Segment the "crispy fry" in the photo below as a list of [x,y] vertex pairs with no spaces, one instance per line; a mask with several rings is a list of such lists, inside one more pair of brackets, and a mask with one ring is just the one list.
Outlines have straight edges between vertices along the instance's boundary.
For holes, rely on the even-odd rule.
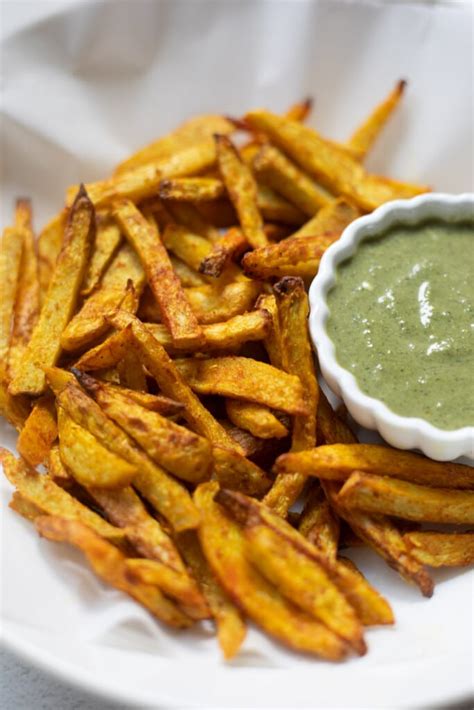
[[257,110],[249,112],[245,117],[251,127],[266,134],[270,139],[313,177],[329,190],[347,196],[364,210],[369,211],[390,200],[411,197],[427,191],[427,187],[407,184],[396,187],[387,183],[377,176],[368,174],[360,164],[343,149],[325,140],[313,130],[298,123],[264,110]]
[[186,295],[198,320],[202,324],[211,324],[226,321],[251,309],[263,286],[257,281],[245,280],[226,284],[222,287],[210,285],[186,289]]
[[317,481],[312,487],[299,521],[298,528],[301,533],[308,541],[312,543],[324,554],[334,559],[337,555],[340,528],[339,519],[335,516],[322,488]]
[[211,242],[216,241],[220,236],[219,231],[198,211],[194,205],[184,202],[173,202],[169,204],[169,210],[175,222],[187,228],[192,233],[203,237]]
[[184,288],[204,286],[206,283],[206,279],[198,272],[190,267],[182,260],[170,254],[170,260],[174,271]]
[[22,496],[18,491],[14,491],[11,499],[9,505],[11,509],[26,519],[32,522],[38,517],[42,515],[42,511],[30,501]]
[[194,483],[210,479],[212,456],[211,445],[206,439],[171,421],[157,413],[144,408],[120,392],[118,388],[112,390],[90,376],[78,372],[77,377],[82,386],[98,403],[104,412],[143,448],[151,459],[178,477]]
[[68,209],[63,209],[49,221],[47,225],[42,229],[38,237],[37,249],[38,253],[38,269],[40,289],[40,306],[44,303],[56,264],[56,262],[62,247],[68,218]]
[[277,438],[281,438],[288,435],[288,430],[272,412],[268,408],[263,405],[239,400],[226,399],[226,412],[231,422],[236,426],[249,431],[254,436],[265,439]]
[[52,445],[57,438],[58,432],[54,399],[50,395],[46,394],[39,398],[33,407],[17,440],[17,449],[20,455],[33,467],[43,463],[47,459]]
[[117,224],[107,216],[102,215],[98,215],[95,241],[81,292],[82,296],[87,296],[91,294],[98,285],[102,276],[114,257],[118,249],[122,239],[121,232]]
[[410,452],[392,449],[382,445],[368,444],[335,444],[316,448],[296,454],[292,453],[280,457],[276,465],[276,471],[284,473],[302,469],[308,475],[312,475],[333,480],[344,480],[355,470],[371,474],[394,477],[422,485],[451,488],[474,488],[474,468],[461,464],[438,462]]
[[208,240],[200,235],[194,234],[185,227],[175,224],[169,224],[165,229],[163,236],[163,242],[167,249],[171,251],[185,263],[194,270],[198,271],[202,262],[211,251],[212,246]]
[[360,216],[360,211],[350,202],[343,198],[338,198],[333,200],[328,204],[320,209],[316,215],[304,224],[301,228],[291,235],[293,238],[310,237],[328,232],[337,232],[342,233],[345,228],[354,220]]
[[103,580],[112,586],[129,595],[147,609],[152,615],[171,626],[178,628],[184,628],[190,626],[192,622],[169,600],[163,596],[156,586],[148,585],[142,582],[132,581],[127,574],[127,557],[113,546],[87,526],[76,520],[68,520],[61,517],[41,516],[35,522],[38,532],[50,540],[61,542],[67,542],[77,547],[84,553],[95,573]]
[[76,367],[82,370],[97,370],[114,367],[125,357],[131,346],[132,336],[131,328],[127,327],[112,334],[101,343],[82,355],[76,363]]
[[12,395],[23,392],[35,395],[43,392],[45,385],[44,367],[55,365],[61,352],[61,336],[74,311],[85,269],[90,246],[94,232],[94,210],[85,190],[81,187],[70,213],[65,235],[64,244],[59,255],[45,301],[36,326],[22,358],[18,372],[10,385]]
[[222,513],[220,508],[213,499],[219,487],[214,482],[199,485],[194,495],[195,500],[203,519],[198,533],[206,557],[214,573],[233,601],[254,621],[270,634],[292,648],[312,653],[331,660],[338,660],[346,654],[345,643],[336,635],[324,626],[293,606],[250,565],[245,556],[246,550],[245,539],[238,526]]
[[267,221],[271,221],[293,226],[298,226],[303,224],[305,220],[305,214],[266,185],[257,184],[257,205],[263,218]]
[[348,508],[354,508],[377,514],[384,514],[409,520],[444,523],[474,524],[474,491],[433,488],[379,476],[354,471],[339,492],[338,498],[342,505]]
[[415,531],[404,534],[403,538],[413,557],[423,564],[433,567],[451,566],[456,567],[474,564],[474,531],[454,533],[446,533],[431,531]]
[[143,393],[147,393],[147,385],[145,373],[136,353],[132,348],[126,352],[124,356],[117,364],[117,370],[119,377],[120,385],[131,390]]
[[253,161],[253,166],[259,180],[275,190],[304,213],[312,217],[319,209],[330,201],[330,196],[324,192],[302,171],[289,160],[277,149],[268,144],[262,146]]
[[218,277],[221,275],[224,269],[232,259],[236,258],[249,248],[249,243],[239,228],[231,228],[218,240],[215,243],[208,255],[204,258],[199,266],[199,271],[207,276]]
[[173,342],[178,345],[191,347],[196,346],[203,340],[202,332],[187,300],[179,280],[175,275],[167,254],[160,237],[157,225],[152,216],[147,220],[130,201],[124,201],[115,204],[114,213],[132,246],[137,251],[147,276],[148,282],[159,305],[162,317],[173,338]]
[[375,108],[365,121],[355,130],[348,142],[348,145],[354,152],[355,150],[362,160],[367,154],[388,120],[398,105],[403,95],[407,82],[401,79],[390,92],[386,98],[379,104]]
[[237,212],[242,231],[250,245],[254,248],[264,246],[269,243],[263,230],[263,221],[257,205],[257,188],[253,177],[249,169],[241,160],[237,151],[227,136],[221,135],[216,135],[217,155],[220,172],[230,198]]
[[331,406],[323,390],[320,387],[320,394],[318,403],[317,418],[317,441],[323,439],[326,444],[334,444],[341,443],[348,444],[357,443],[357,439],[346,423],[340,419]]
[[114,385],[110,383],[103,383],[103,387],[107,391],[113,392],[117,391],[146,409],[152,411],[157,412],[164,416],[174,416],[182,413],[183,408],[182,404],[162,395],[151,394],[134,390],[121,386]]
[[233,490],[237,490],[249,495],[261,497],[269,488],[271,484],[271,480],[261,468],[243,456],[239,452],[216,446],[213,449],[215,479],[219,480],[219,484]]
[[100,286],[84,303],[82,307],[69,323],[62,335],[61,342],[64,349],[72,351],[85,346],[92,342],[107,331],[108,326],[106,316],[120,306],[125,309],[124,298],[128,303],[127,294],[127,287],[130,283],[134,291],[129,293],[129,309],[135,310],[135,298],[140,296],[145,284],[145,273],[138,257],[133,248],[128,244],[124,244],[117,253],[103,277]]
[[[274,291],[278,305],[282,341],[283,367],[289,374],[297,377],[302,385],[307,413],[301,416],[295,416],[293,423],[291,451],[299,451],[316,445],[316,416],[319,394],[307,322],[309,311],[309,306],[302,279],[287,277],[275,284]],[[284,517],[302,491],[307,477],[304,473],[296,471],[290,476],[278,475],[270,492],[265,497],[266,504]]]
[[302,386],[297,377],[278,370],[270,365],[253,359],[235,356],[212,358],[203,360],[187,359],[176,360],[175,364],[179,372],[193,390],[200,394],[216,394],[263,404],[273,409],[281,410],[290,414],[309,414]]
[[55,483],[69,492],[76,486],[74,479],[66,468],[61,460],[59,450],[59,446],[57,445],[52,446],[50,450],[46,467],[48,472],[48,474],[53,481]]
[[78,482],[85,487],[94,486],[101,488],[118,488],[128,485],[136,475],[137,469],[129,463],[107,449],[98,442],[96,438],[85,429],[74,422],[61,406],[58,411],[59,448],[60,456],[63,463]]
[[125,313],[118,312],[110,319],[113,327],[122,328],[131,323],[134,339],[134,345],[143,364],[157,381],[164,394],[182,403],[185,407],[183,415],[190,426],[198,433],[207,438],[214,444],[233,449],[237,448],[234,442],[208,410],[204,407],[180,374],[175,364],[169,357],[164,349],[139,320]]
[[18,285],[18,281],[25,230],[21,230],[16,227],[6,227],[3,232],[0,253],[0,360],[4,361],[6,367],[10,342],[15,300]]
[[271,314],[273,327],[265,339],[264,344],[271,364],[278,369],[283,369],[282,360],[283,362],[283,349],[281,329],[277,302],[274,294],[269,294],[265,293],[260,295],[256,303],[256,308],[262,308],[266,310]]
[[225,186],[219,179],[206,177],[198,177],[194,178],[178,178],[163,180],[159,186],[159,195],[162,200],[176,200],[193,202],[210,201],[220,198],[225,194]]
[[305,99],[294,104],[285,112],[285,116],[290,119],[297,121],[304,122],[309,115],[312,109],[313,103],[312,97],[306,97]]
[[26,500],[35,505],[43,514],[56,515],[69,519],[79,520],[101,535],[114,543],[124,542],[124,533],[108,523],[95,513],[87,508],[61,488],[55,484],[48,475],[38,473],[27,465],[23,460],[17,459],[6,449],[0,448],[0,460],[3,466],[4,473],[10,482]]
[[225,659],[232,659],[237,653],[246,636],[246,625],[238,609],[230,600],[212,573],[201,549],[197,536],[192,530],[185,533],[181,533],[178,538],[178,545],[184,557],[200,587],[210,608],[217,627],[217,633],[218,641]]

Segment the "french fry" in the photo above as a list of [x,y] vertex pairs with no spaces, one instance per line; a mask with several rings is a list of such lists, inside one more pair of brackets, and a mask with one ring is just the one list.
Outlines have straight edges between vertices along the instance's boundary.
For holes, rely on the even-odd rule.
[[38,270],[40,289],[40,305],[43,304],[47,293],[56,264],[56,262],[62,247],[68,218],[68,209],[63,209],[49,221],[39,234],[37,243],[38,263]]
[[211,445],[208,440],[169,420],[157,413],[144,408],[120,392],[118,388],[112,390],[86,374],[77,373],[78,380],[84,388],[98,403],[104,412],[144,449],[151,459],[178,477],[194,483],[209,479],[211,471],[212,455]]
[[119,250],[102,278],[100,286],[87,298],[82,307],[69,323],[62,334],[61,341],[64,350],[73,351],[88,345],[108,330],[106,316],[120,306],[125,309],[124,298],[128,303],[127,292],[127,287],[130,283],[134,291],[129,293],[129,308],[135,311],[135,298],[140,296],[145,284],[145,273],[138,257],[133,248],[128,244],[124,244]]
[[474,524],[474,491],[449,489],[445,488],[433,488],[394,479],[354,471],[339,492],[338,499],[345,508],[353,508],[376,514],[383,514],[409,520],[431,522],[465,524]]
[[218,580],[232,600],[256,623],[268,633],[295,650],[306,651],[330,660],[340,660],[346,653],[346,645],[339,637],[324,626],[291,604],[251,566],[247,560],[245,539],[239,527],[225,515],[213,499],[218,489],[216,483],[209,483],[198,486],[193,497],[202,515],[202,522],[198,532],[205,556]]
[[411,197],[427,191],[427,187],[407,184],[396,187],[385,182],[377,176],[368,174],[361,165],[344,150],[333,144],[326,141],[313,130],[298,123],[264,110],[256,110],[246,114],[245,119],[251,127],[266,134],[273,142],[327,189],[337,194],[342,194],[350,198],[363,210],[370,211],[390,200]]
[[71,418],[97,438],[102,445],[138,469],[133,483],[150,502],[171,524],[177,530],[193,528],[199,523],[199,517],[187,491],[175,480],[137,448],[134,443],[100,408],[78,385],[70,384],[59,395],[57,399],[59,406],[63,406]]
[[12,510],[31,522],[33,522],[37,517],[42,515],[41,509],[22,496],[18,491],[15,490],[10,501],[9,506]]
[[191,625],[192,621],[186,616],[154,586],[131,580],[127,573],[127,560],[126,556],[87,526],[80,522],[59,517],[41,516],[35,520],[36,527],[41,536],[57,542],[67,542],[79,548],[85,555],[94,572],[104,581],[135,599],[155,617],[173,627],[180,628],[185,628]]
[[340,232],[328,232],[317,236],[285,239],[279,243],[249,252],[243,257],[242,264],[245,273],[249,278],[264,279],[292,276],[310,279],[315,276],[318,270],[321,258],[327,248],[339,238]]
[[186,295],[198,320],[202,324],[211,324],[226,321],[233,317],[244,313],[252,308],[262,288],[261,282],[246,280],[228,283],[221,287],[210,285],[186,289]]
[[17,440],[17,449],[20,455],[33,467],[43,464],[48,457],[51,447],[58,435],[56,412],[54,400],[50,395],[46,394],[39,398],[33,407]]
[[262,308],[266,310],[271,314],[273,327],[264,340],[264,344],[271,364],[278,369],[283,369],[283,347],[281,329],[277,302],[274,294],[263,293],[259,297],[255,305],[258,308]]
[[292,414],[309,414],[302,385],[297,377],[278,370],[270,365],[253,359],[235,356],[212,358],[200,360],[196,359],[184,359],[176,360],[174,364],[184,379],[194,391],[200,394],[216,394],[257,403]]
[[218,641],[225,659],[229,660],[236,655],[246,636],[246,625],[239,610],[231,601],[212,573],[202,551],[197,537],[194,532],[190,531],[185,533],[181,533],[178,538],[178,545],[186,562],[192,570],[193,575],[198,582],[208,604],[216,624]]
[[58,407],[59,452],[62,462],[72,474],[78,483],[86,487],[91,486],[102,488],[118,488],[128,485],[136,475],[138,469],[101,445],[93,435],[72,420],[62,407]]
[[328,232],[338,232],[341,234],[346,227],[361,214],[357,207],[350,202],[343,198],[338,198],[333,200],[328,204],[321,208],[313,218],[303,224],[302,227],[291,235],[291,238],[310,237]]
[[119,377],[120,385],[130,390],[145,393],[147,392],[147,385],[145,373],[136,353],[133,349],[130,349],[117,364],[117,370]]
[[83,370],[99,370],[114,367],[123,359],[130,350],[132,339],[131,327],[127,327],[112,334],[101,343],[85,353],[76,361],[76,368]]
[[291,453],[280,457],[276,465],[276,471],[284,473],[296,470],[302,470],[309,475],[331,480],[345,480],[355,470],[370,474],[394,477],[422,485],[451,488],[474,488],[474,469],[466,465],[434,461],[414,453],[392,449],[382,445],[368,444],[336,444],[324,446],[298,453]]
[[[309,311],[309,306],[302,279],[287,277],[275,284],[274,291],[278,305],[282,342],[283,367],[289,374],[298,377],[303,389],[307,413],[301,416],[295,416],[293,423],[291,451],[300,451],[316,444],[316,416],[319,394],[319,387],[317,382],[307,322]],[[292,476],[278,475],[272,488],[265,498],[266,504],[284,517],[303,489],[307,476],[296,469]]]
[[237,490],[249,495],[260,497],[268,490],[271,485],[271,479],[261,468],[237,451],[217,446],[213,446],[214,470],[214,474],[219,484],[233,490]]
[[15,300],[18,284],[24,236],[24,231],[14,227],[6,227],[3,232],[0,253],[0,361],[3,361],[5,371],[7,370],[8,356],[10,343]]
[[87,259],[95,228],[94,209],[82,186],[70,211],[63,244],[39,318],[23,356],[17,373],[11,383],[10,388],[12,394],[25,393],[33,395],[41,394],[45,387],[44,367],[55,365],[61,353],[61,336],[74,311],[86,266]]
[[[169,202],[168,207],[172,217],[175,222],[187,228],[191,233],[202,236],[209,241],[213,242],[220,238],[220,232],[198,211],[194,205],[184,202]],[[161,212],[163,212],[163,208],[161,205]],[[163,226],[167,226],[165,223]]]
[[308,97],[303,100],[295,103],[285,112],[285,116],[290,119],[295,121],[304,122],[309,115],[312,109],[313,103],[312,97]]
[[81,296],[89,296],[99,284],[102,276],[114,257],[122,240],[121,232],[117,224],[107,216],[103,215],[97,215],[97,221],[96,236],[87,270],[85,275],[83,287],[81,291]]
[[69,471],[65,467],[61,459],[59,451],[59,447],[56,443],[50,450],[46,467],[48,474],[55,484],[69,492],[76,486],[75,482]]
[[242,231],[250,245],[254,248],[264,246],[269,243],[263,230],[263,221],[257,205],[257,186],[249,169],[241,160],[238,153],[228,137],[223,135],[215,135],[219,169],[231,201],[237,212]]
[[388,120],[398,105],[403,95],[407,82],[403,80],[400,80],[381,103],[377,105],[368,117],[354,132],[348,142],[348,146],[354,151],[363,159],[369,151]]
[[179,279],[183,287],[187,288],[192,287],[197,287],[205,285],[207,281],[200,273],[188,266],[185,262],[171,254],[170,259],[174,272]]
[[403,538],[413,557],[423,564],[433,567],[441,567],[445,566],[454,567],[468,566],[474,563],[474,531],[451,533],[447,533],[431,531],[415,531],[404,534]]
[[157,381],[164,394],[182,403],[185,408],[183,412],[184,417],[193,430],[209,439],[213,444],[232,449],[240,449],[208,410],[204,407],[180,374],[175,363],[169,357],[164,349],[139,320],[121,312],[117,312],[110,320],[113,326],[121,329],[131,323],[134,339],[134,345],[143,364]]
[[165,229],[163,236],[163,242],[167,249],[171,251],[192,269],[198,271],[202,262],[211,251],[212,246],[208,240],[200,235],[194,234],[185,227],[175,224],[169,224]]
[[276,222],[292,226],[298,226],[303,224],[305,220],[305,214],[284,198],[276,193],[267,185],[257,184],[257,205],[260,212],[265,221]]
[[192,347],[198,345],[203,339],[202,332],[187,300],[179,280],[175,275],[167,254],[160,237],[157,225],[152,216],[147,220],[130,201],[122,201],[114,205],[114,215],[118,220],[127,238],[139,256],[146,274],[148,282],[159,305],[162,317],[173,338],[173,342],[178,345]]
[[300,532],[308,541],[312,543],[324,554],[333,559],[337,556],[340,526],[339,519],[335,516],[323,490],[318,482],[314,482],[300,518],[298,528]]
[[357,443],[357,439],[346,423],[340,419],[334,411],[322,389],[320,387],[320,394],[318,403],[317,418],[317,442],[323,440],[327,444],[338,444],[336,443],[350,444]]
[[275,190],[305,214],[311,217],[323,206],[327,204],[331,199],[329,195],[321,190],[308,176],[289,160],[277,149],[268,144],[262,146],[253,161],[254,170],[259,180]]
[[249,248],[249,243],[239,228],[231,228],[218,240],[215,243],[208,255],[204,258],[199,266],[199,271],[205,275],[217,278],[221,275],[225,267],[229,264],[231,260],[241,255],[245,250]]
[[[196,207],[200,214],[212,225],[219,230],[234,227],[239,222],[234,208],[227,195],[225,197],[212,201],[207,202],[203,201],[196,203]],[[218,177],[217,172],[215,177]]]
[[173,200],[188,201],[193,203],[198,202],[215,200],[225,195],[225,186],[219,179],[206,177],[197,177],[193,178],[178,178],[163,180],[159,186],[159,195],[162,200]]
[[226,410],[229,420],[236,426],[249,431],[254,436],[265,439],[282,438],[288,435],[288,430],[272,412],[268,408],[263,405],[234,399],[226,399]]
[[108,523],[95,513],[87,508],[60,487],[56,485],[48,475],[38,473],[23,461],[15,458],[7,449],[0,448],[0,458],[5,475],[13,486],[17,489],[21,496],[40,509],[43,514],[56,515],[66,518],[80,521],[87,525],[99,535],[103,536],[114,543],[123,543],[124,535],[122,531]]

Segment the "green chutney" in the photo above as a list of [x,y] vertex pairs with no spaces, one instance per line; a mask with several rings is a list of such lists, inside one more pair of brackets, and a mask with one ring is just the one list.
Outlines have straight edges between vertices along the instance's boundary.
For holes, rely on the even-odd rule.
[[413,226],[398,225],[381,234],[363,240],[353,255],[337,267],[335,284],[328,294],[329,317],[327,323],[327,332],[334,344],[338,363],[353,374],[362,392],[383,402],[398,415],[423,418],[439,429],[451,430],[474,425],[474,221],[446,222],[430,220]]

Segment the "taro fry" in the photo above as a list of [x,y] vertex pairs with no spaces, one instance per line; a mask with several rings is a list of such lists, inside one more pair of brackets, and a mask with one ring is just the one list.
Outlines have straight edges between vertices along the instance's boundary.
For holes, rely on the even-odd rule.
[[58,434],[56,411],[54,399],[49,393],[39,398],[34,405],[19,435],[17,442],[17,449],[20,454],[33,468],[45,462],[48,457],[52,445],[56,439]]
[[445,566],[460,567],[474,564],[474,531],[451,533],[424,530],[405,533],[403,538],[413,557],[423,564],[433,567],[441,567]]
[[234,399],[226,399],[226,411],[229,419],[234,425],[243,429],[247,430],[256,437],[265,439],[282,438],[288,435],[288,430],[280,420],[273,414],[269,408],[263,405]]

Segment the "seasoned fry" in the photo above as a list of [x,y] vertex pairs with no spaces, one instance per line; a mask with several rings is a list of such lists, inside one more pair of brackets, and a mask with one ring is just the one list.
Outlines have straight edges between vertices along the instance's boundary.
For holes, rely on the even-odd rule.
[[266,185],[257,184],[257,205],[263,218],[267,221],[277,222],[292,226],[298,226],[303,224],[305,220],[305,214]]
[[74,479],[66,469],[61,459],[58,445],[54,445],[50,450],[46,467],[49,475],[52,481],[69,492],[75,485]]
[[245,250],[249,248],[249,244],[246,238],[242,233],[240,229],[235,228],[231,228],[219,239],[215,243],[208,255],[204,258],[199,266],[199,271],[207,276],[218,277],[221,275],[224,269],[232,259],[239,257]]
[[202,262],[210,252],[212,248],[211,243],[205,238],[191,232],[185,227],[175,224],[169,224],[165,229],[163,236],[163,242],[167,249],[171,251],[186,264],[193,269],[198,271]]
[[293,649],[301,650],[318,655],[329,660],[338,660],[346,654],[346,646],[340,638],[324,626],[286,601],[284,597],[259,574],[247,561],[245,538],[237,525],[224,515],[213,499],[218,489],[216,483],[207,483],[199,486],[193,496],[202,515],[202,521],[199,531],[199,537],[206,557],[214,573],[232,600],[256,623],[262,627],[265,631]]
[[474,563],[474,532],[445,533],[432,531],[415,531],[404,534],[403,538],[413,557],[423,564],[433,567],[441,567],[445,566],[454,567],[467,566]]
[[312,97],[308,97],[294,104],[285,112],[285,116],[290,119],[297,121],[304,122],[310,113],[313,105],[313,101]]
[[130,201],[122,201],[114,205],[114,214],[118,220],[127,238],[139,256],[146,274],[148,282],[159,305],[162,317],[173,338],[173,342],[179,346],[196,347],[203,339],[202,332],[187,300],[179,280],[174,273],[166,251],[161,240],[156,222],[151,216],[148,221]]
[[263,405],[239,400],[226,399],[226,410],[229,420],[236,426],[249,431],[254,436],[265,439],[280,438],[284,437],[288,435],[288,430],[272,412],[268,408]]
[[146,393],[147,389],[146,375],[137,355],[133,349],[130,349],[117,364],[117,372],[119,376],[120,385],[131,390],[139,392]]
[[264,344],[271,364],[278,369],[283,369],[283,347],[281,329],[277,302],[274,294],[269,294],[265,293],[260,295],[256,303],[256,308],[262,308],[266,310],[271,314],[273,327],[265,339]]
[[24,239],[24,231],[14,227],[7,227],[3,232],[0,253],[0,360],[4,362],[6,367],[11,336],[12,322],[14,311],[15,298],[17,290],[20,269],[22,250],[22,246]]
[[167,419],[158,413],[146,409],[134,402],[117,388],[112,390],[88,375],[77,373],[78,380],[84,388],[98,403],[106,414],[143,448],[151,459],[178,477],[194,483],[210,479],[212,456],[211,444],[206,439]]
[[210,285],[186,289],[186,295],[198,320],[202,324],[212,324],[227,320],[244,313],[252,308],[263,286],[257,281],[245,280],[226,284],[222,287]]
[[[136,298],[139,298],[145,283],[145,273],[137,255],[129,244],[124,244],[117,253],[103,277],[100,286],[84,303],[82,307],[69,323],[62,334],[61,342],[64,349],[73,351],[83,347],[92,342],[107,331],[108,326],[106,316],[119,307],[136,311]],[[128,286],[132,287],[134,291],[127,291]]]
[[206,279],[199,273],[190,267],[182,260],[170,254],[170,260],[176,275],[179,279],[183,287],[187,288],[192,287],[198,287],[206,284]]
[[98,215],[95,241],[81,292],[82,296],[89,296],[99,284],[101,278],[117,251],[121,242],[122,238],[121,232],[117,224],[107,216],[102,215]]
[[348,142],[348,146],[359,155],[362,160],[367,154],[388,120],[398,105],[403,95],[407,82],[404,80],[399,80],[395,86],[384,100],[379,104],[375,108],[365,121],[355,130]]
[[231,201],[237,212],[242,231],[250,245],[254,248],[264,246],[269,242],[263,230],[263,221],[257,205],[257,188],[253,177],[248,167],[241,160],[237,151],[227,136],[221,135],[215,135],[219,169]]
[[26,519],[32,522],[38,517],[42,515],[42,510],[22,496],[18,491],[14,491],[11,499],[9,505],[11,509]]
[[354,220],[360,216],[360,211],[350,202],[343,198],[338,198],[333,200],[328,204],[320,209],[317,214],[292,235],[292,238],[310,237],[328,232],[338,232],[341,234],[346,227]]
[[47,293],[56,264],[56,262],[62,247],[68,218],[68,209],[63,209],[49,221],[47,225],[42,229],[38,237],[37,249],[38,253],[38,267],[40,290],[40,305],[43,304]]
[[330,191],[347,196],[364,210],[370,211],[390,200],[411,197],[427,191],[427,187],[407,184],[396,186],[388,184],[377,176],[368,174],[361,165],[344,150],[332,143],[327,142],[313,130],[298,123],[264,110],[256,110],[248,113],[245,118],[253,129],[263,132],[280,148],[284,151],[314,178]]
[[108,523],[95,513],[87,508],[60,487],[56,485],[48,475],[38,473],[27,465],[23,460],[17,459],[6,449],[0,448],[0,459],[6,476],[24,498],[41,510],[42,514],[55,515],[80,521],[87,525],[99,535],[103,536],[114,543],[121,543],[124,539],[123,532]]
[[131,327],[127,327],[112,334],[101,343],[82,355],[76,363],[77,368],[83,370],[97,370],[115,367],[126,355],[130,350],[132,339]]
[[297,377],[278,370],[270,365],[253,359],[235,356],[212,358],[203,360],[187,359],[176,360],[175,365],[182,376],[193,390],[200,394],[216,394],[263,404],[273,409],[281,410],[290,414],[309,414],[302,386]]
[[127,559],[124,554],[101,537],[90,528],[77,520],[68,520],[61,517],[40,516],[35,522],[38,532],[48,539],[60,542],[67,542],[77,547],[84,553],[95,573],[103,580],[136,600],[158,619],[176,628],[184,628],[190,626],[192,621],[187,617],[169,600],[161,594],[157,587],[137,581],[132,581],[127,574]]
[[348,444],[357,443],[357,439],[346,423],[340,419],[334,411],[321,387],[320,390],[317,414],[317,437],[318,443],[322,439],[327,444],[334,444],[341,443]]
[[444,523],[474,524],[474,491],[432,488],[397,480],[354,471],[339,492],[338,498],[342,505],[348,508],[354,508],[377,514],[384,514],[409,520]]
[[20,455],[33,467],[43,464],[48,457],[51,447],[58,435],[56,412],[54,400],[50,395],[46,394],[39,398],[33,407],[17,440],[17,449]]
[[55,365],[61,352],[61,336],[74,311],[85,269],[90,246],[94,232],[94,208],[82,186],[70,211],[65,234],[64,243],[58,258],[49,289],[36,326],[22,358],[19,370],[10,385],[11,393],[16,394],[23,392],[34,395],[43,393],[45,385],[44,367]]
[[328,446],[323,446],[296,454],[290,453],[279,458],[276,465],[276,472],[287,473],[293,471],[297,468],[305,473],[332,480],[344,480],[355,470],[370,474],[394,477],[422,485],[451,488],[474,488],[474,469],[466,465],[434,461],[414,453],[392,449],[382,445],[368,444],[337,444]]
[[237,490],[249,495],[261,497],[269,488],[271,484],[271,480],[261,468],[243,456],[237,451],[217,446],[214,446],[213,450],[214,464],[214,474],[220,485],[224,486],[232,490]]
[[225,187],[220,179],[204,177],[198,177],[194,178],[178,178],[163,180],[159,186],[159,195],[162,200],[177,200],[193,202],[210,201],[220,198],[225,194]]
[[259,180],[275,190],[304,213],[311,217],[323,206],[330,202],[330,196],[324,192],[302,171],[289,160],[277,149],[267,144],[262,146],[253,161],[253,166]]
[[340,526],[339,519],[335,516],[323,490],[317,481],[312,487],[299,521],[298,528],[301,533],[308,541],[312,543],[324,554],[333,559],[337,556]]
[[[192,233],[203,237],[211,242],[216,241],[220,236],[219,231],[198,211],[194,205],[184,202],[168,202],[169,211],[176,222],[185,227]],[[162,226],[167,226],[168,222]],[[163,212],[163,206],[160,211]]]

